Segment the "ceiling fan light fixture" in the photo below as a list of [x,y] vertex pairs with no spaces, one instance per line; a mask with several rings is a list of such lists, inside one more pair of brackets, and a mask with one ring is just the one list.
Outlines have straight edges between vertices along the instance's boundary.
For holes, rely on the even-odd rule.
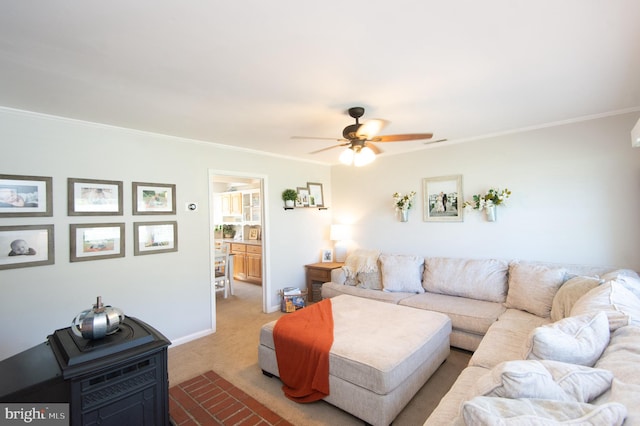
[[350,148],[348,148],[343,151],[339,157],[339,161],[344,164],[346,165],[350,165],[353,163],[354,159],[354,151]]
[[367,165],[373,162],[376,156],[372,149],[366,146],[361,149],[359,153],[356,153],[354,157],[353,162],[356,167],[359,167]]

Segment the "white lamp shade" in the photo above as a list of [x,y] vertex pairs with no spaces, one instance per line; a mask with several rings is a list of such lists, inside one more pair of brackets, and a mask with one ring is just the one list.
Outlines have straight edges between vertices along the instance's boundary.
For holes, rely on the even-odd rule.
[[330,239],[333,241],[342,241],[351,239],[351,228],[347,225],[333,224],[335,225],[331,225],[330,234]]

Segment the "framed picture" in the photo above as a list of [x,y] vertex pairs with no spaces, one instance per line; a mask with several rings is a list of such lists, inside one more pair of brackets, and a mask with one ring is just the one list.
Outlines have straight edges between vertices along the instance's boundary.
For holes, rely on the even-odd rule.
[[250,240],[258,240],[259,231],[257,227],[252,227],[249,229],[248,238]]
[[307,185],[309,192],[309,206],[318,207],[324,207],[323,191],[323,187],[321,183],[314,183],[308,182]]
[[52,177],[25,176],[0,174],[0,217],[48,216],[52,216]]
[[324,263],[333,262],[333,250],[331,249],[323,249],[321,253],[321,262]]
[[176,201],[175,196],[176,188],[176,184],[164,184],[150,183],[132,182],[133,202],[133,215],[176,214]]
[[463,202],[462,185],[462,175],[453,175],[440,177],[426,178],[423,179],[424,219],[424,221],[455,222],[463,220],[462,213]]
[[68,178],[68,216],[98,215],[123,215],[123,196],[122,191],[123,185],[122,181],[99,180],[89,179]]
[[134,255],[141,255],[171,252],[176,252],[178,247],[177,230],[177,221],[169,221],[165,222],[134,222]]
[[309,189],[306,187],[297,187],[298,198],[296,201],[296,207],[309,207]]
[[75,262],[116,258],[125,257],[125,223],[103,223],[97,224],[70,224],[70,262]]
[[24,226],[4,226],[0,227],[0,269],[7,269],[48,265],[54,264],[54,225],[28,225]]

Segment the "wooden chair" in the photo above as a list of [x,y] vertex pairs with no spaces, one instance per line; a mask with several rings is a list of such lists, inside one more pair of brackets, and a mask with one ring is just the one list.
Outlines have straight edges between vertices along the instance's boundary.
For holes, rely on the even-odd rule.
[[215,254],[214,271],[214,284],[216,292],[222,291],[225,299],[229,294],[233,295],[232,280],[233,270],[233,266],[231,262],[230,248],[230,244],[222,244],[216,248]]

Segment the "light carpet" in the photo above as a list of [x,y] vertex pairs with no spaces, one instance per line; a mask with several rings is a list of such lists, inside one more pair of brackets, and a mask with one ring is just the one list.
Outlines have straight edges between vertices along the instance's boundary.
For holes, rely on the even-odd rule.
[[[257,350],[259,343],[259,330],[262,325],[287,314],[277,312],[268,314],[262,313],[262,287],[255,285],[236,281],[234,296],[224,299],[221,294],[217,294],[217,331],[213,334],[169,349],[169,381],[172,386],[212,370],[293,424],[301,426],[340,425],[362,425],[362,421],[347,413],[323,401],[307,404],[299,404],[291,401],[283,395],[281,388],[282,384],[277,378],[269,378],[263,375],[258,364]],[[393,422],[394,426],[414,426],[423,424],[426,419],[468,363],[471,353],[452,349],[451,354]]]

